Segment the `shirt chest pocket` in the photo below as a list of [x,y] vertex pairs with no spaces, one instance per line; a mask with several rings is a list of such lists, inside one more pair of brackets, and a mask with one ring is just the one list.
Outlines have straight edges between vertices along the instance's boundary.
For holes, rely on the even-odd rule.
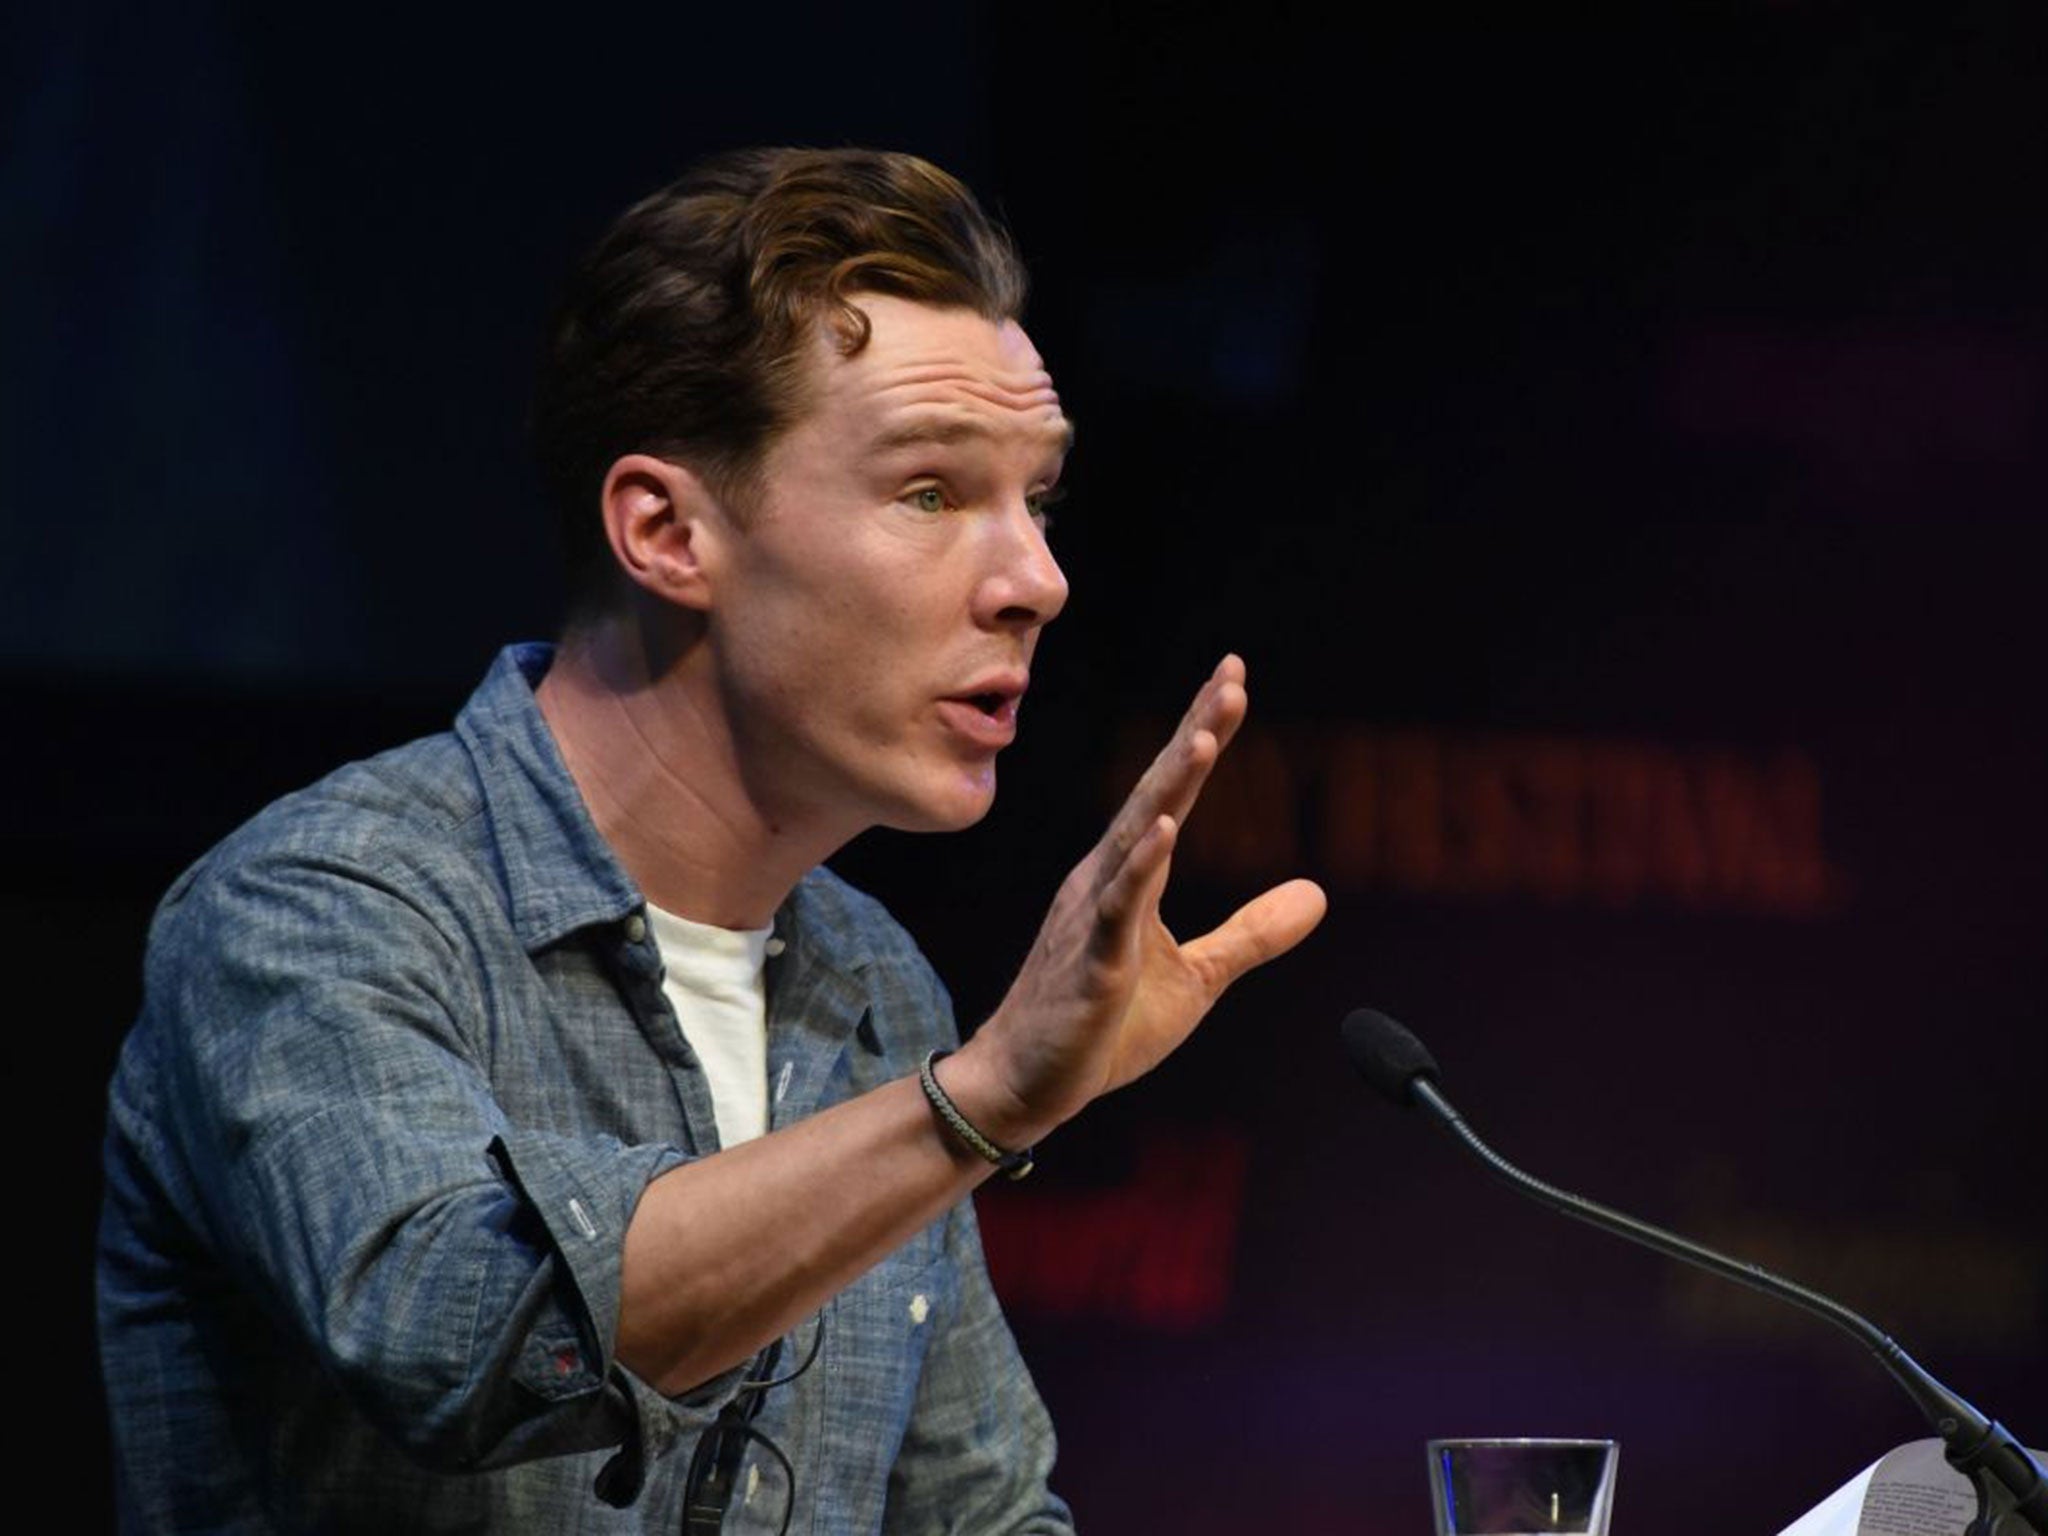
[[854,1405],[875,1424],[902,1424],[915,1396],[929,1344],[959,1311],[960,1283],[957,1267],[943,1240],[948,1223],[944,1220],[922,1230],[829,1303],[826,1348],[842,1378],[848,1405]]

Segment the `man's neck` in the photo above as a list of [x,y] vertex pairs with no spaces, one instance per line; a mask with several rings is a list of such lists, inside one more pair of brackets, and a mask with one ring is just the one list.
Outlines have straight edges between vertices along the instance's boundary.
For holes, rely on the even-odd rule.
[[652,643],[631,616],[601,620],[566,635],[536,693],[539,706],[597,828],[649,900],[675,914],[719,927],[738,929],[765,927],[798,881],[859,829],[827,827],[762,803],[743,768],[701,639],[669,647]]

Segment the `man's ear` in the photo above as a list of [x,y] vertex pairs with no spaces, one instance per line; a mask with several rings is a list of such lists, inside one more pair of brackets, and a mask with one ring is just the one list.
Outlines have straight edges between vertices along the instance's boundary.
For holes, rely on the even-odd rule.
[[720,504],[699,476],[687,467],[644,454],[624,455],[610,467],[601,492],[603,522],[618,568],[638,587],[678,606],[703,611],[710,607],[710,569],[715,566],[717,547],[728,522]]

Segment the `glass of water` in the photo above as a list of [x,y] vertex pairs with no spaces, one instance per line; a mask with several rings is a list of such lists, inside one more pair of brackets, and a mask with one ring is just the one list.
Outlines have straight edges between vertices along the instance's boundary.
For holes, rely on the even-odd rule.
[[1429,1469],[1437,1536],[1533,1536],[1537,1533],[1580,1533],[1584,1536],[1608,1536],[1619,1446],[1612,1440],[1520,1438],[1437,1439],[1428,1442]]

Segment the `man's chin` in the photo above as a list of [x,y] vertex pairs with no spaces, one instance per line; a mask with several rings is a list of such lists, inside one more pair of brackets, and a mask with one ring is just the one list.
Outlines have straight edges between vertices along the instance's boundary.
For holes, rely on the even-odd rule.
[[995,779],[992,765],[983,780],[959,787],[955,794],[927,796],[916,802],[897,806],[895,814],[883,817],[879,823],[897,831],[922,833],[963,831],[979,823],[991,811],[995,797]]

